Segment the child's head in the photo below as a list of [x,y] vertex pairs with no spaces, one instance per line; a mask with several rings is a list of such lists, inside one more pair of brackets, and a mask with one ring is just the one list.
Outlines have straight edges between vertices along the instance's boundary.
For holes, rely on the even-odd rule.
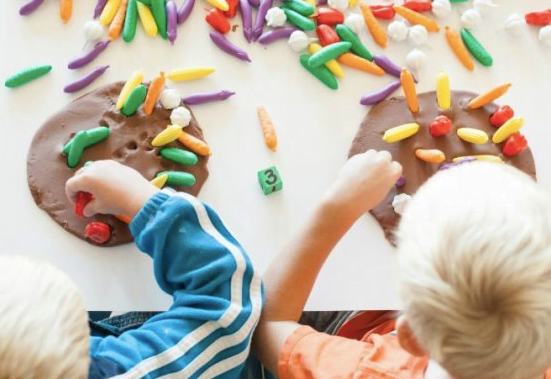
[[[404,302],[405,317],[402,329],[401,341],[410,351],[421,350],[439,363],[456,379],[527,379],[540,378],[551,365],[551,202],[543,189],[524,173],[507,165],[474,162],[440,172],[423,185],[411,200],[403,216],[398,233],[399,258],[401,271],[401,295]],[[413,337],[408,339],[408,328]]]
[[87,378],[89,367],[89,330],[85,308],[80,293],[67,276],[51,265],[19,256],[0,256],[0,378],[5,379],[82,379]]

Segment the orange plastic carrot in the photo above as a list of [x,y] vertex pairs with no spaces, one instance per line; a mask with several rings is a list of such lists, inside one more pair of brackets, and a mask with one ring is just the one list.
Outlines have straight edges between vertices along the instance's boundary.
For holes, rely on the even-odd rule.
[[512,84],[510,83],[506,83],[501,85],[494,88],[488,92],[480,95],[473,99],[469,103],[469,108],[474,109],[479,108],[492,102],[506,93]]
[[428,31],[438,32],[440,29],[437,23],[433,20],[419,13],[402,6],[394,5],[393,8],[398,14],[413,24],[417,24],[422,25],[426,27]]
[[113,41],[120,35],[123,28],[126,15],[127,6],[128,4],[128,0],[122,0],[120,5],[114,18],[109,27],[109,33],[108,31],[109,40]]
[[212,154],[209,146],[203,141],[183,131],[178,139],[181,143],[192,151],[199,155],[204,156],[209,156]]
[[360,2],[360,7],[367,27],[369,31],[376,43],[380,45],[381,47],[385,48],[387,43],[387,35],[385,31],[374,16],[370,8],[364,1]]
[[417,113],[419,110],[418,100],[413,75],[405,68],[403,68],[400,77],[401,82],[404,93],[409,108],[412,113]]
[[266,110],[263,106],[258,106],[257,111],[265,141],[266,145],[270,150],[275,151],[277,146],[277,138],[274,126]]
[[151,115],[157,103],[157,101],[164,87],[165,81],[165,74],[162,70],[157,77],[153,80],[149,86],[146,98],[144,102],[144,111],[147,115]]
[[441,150],[435,149],[416,149],[415,152],[416,157],[426,162],[431,163],[437,163],[435,164],[442,163],[446,159],[445,155]]
[[60,5],[60,15],[63,22],[63,23],[67,23],[71,17],[72,15],[72,10],[73,4],[72,0],[61,0]]
[[474,64],[470,56],[468,51],[463,42],[458,32],[448,26],[445,27],[445,32],[448,43],[457,57],[466,68],[470,70],[474,70]]
[[132,218],[128,217],[130,216],[122,215],[115,215],[116,218],[123,222],[127,224],[130,224],[132,222]]
[[358,56],[351,53],[344,53],[337,58],[338,62],[346,66],[377,75],[381,76],[385,75],[385,71],[374,63],[368,60]]

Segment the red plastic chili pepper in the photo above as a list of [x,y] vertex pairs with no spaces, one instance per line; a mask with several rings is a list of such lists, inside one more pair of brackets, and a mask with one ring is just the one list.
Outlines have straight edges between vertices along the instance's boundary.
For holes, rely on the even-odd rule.
[[543,26],[547,25],[551,23],[551,9],[549,9],[539,12],[534,12],[526,14],[525,17],[526,23],[533,25],[538,25]]
[[396,13],[391,4],[388,5],[386,4],[382,5],[370,5],[370,8],[372,12],[375,17],[381,19],[390,20],[394,18]]
[[506,105],[502,106],[501,106],[491,115],[490,120],[491,125],[497,128],[501,127],[503,124],[514,116],[514,111],[510,106]]
[[238,9],[239,0],[227,0],[228,6],[229,6],[228,10],[223,12],[226,17],[231,18],[235,17],[236,14]]
[[111,235],[110,227],[106,224],[102,222],[90,222],[85,229],[85,237],[98,244],[104,244],[110,239]]
[[77,216],[82,217],[84,216],[83,210],[89,202],[93,200],[93,197],[91,193],[81,191],[77,193],[76,197],[76,201],[74,205],[74,211]]
[[319,8],[317,11],[317,23],[319,24],[334,25],[344,23],[344,14],[336,10],[328,8]]
[[519,154],[527,148],[528,144],[526,139],[521,133],[516,133],[508,137],[503,147],[503,154],[510,157]]
[[217,31],[223,34],[229,33],[231,26],[228,20],[225,16],[223,12],[216,8],[212,8],[208,13],[206,17],[206,21]]
[[331,44],[336,43],[341,41],[339,37],[335,31],[331,26],[324,24],[322,24],[317,26],[316,31],[319,41],[322,46],[325,46]]
[[431,123],[429,128],[430,132],[433,137],[437,137],[442,136],[449,133],[451,131],[452,127],[452,122],[447,116],[441,115],[442,116],[437,116]]
[[431,1],[423,0],[409,0],[405,2],[404,1],[403,6],[417,12],[422,12],[429,11],[432,9],[432,5]]

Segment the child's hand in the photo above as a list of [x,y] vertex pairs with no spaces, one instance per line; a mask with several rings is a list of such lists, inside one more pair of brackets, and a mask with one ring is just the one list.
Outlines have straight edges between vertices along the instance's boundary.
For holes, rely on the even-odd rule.
[[362,215],[367,212],[383,200],[402,173],[402,166],[397,162],[393,161],[389,152],[383,151],[368,150],[367,152],[353,156],[346,163],[341,169],[336,180],[325,193],[324,199],[324,203],[336,207],[336,211],[343,211],[347,217],[354,221]]
[[71,202],[75,203],[78,191],[92,193],[93,199],[84,209],[84,216],[89,217],[97,213],[110,214],[120,214],[133,217],[143,206],[159,189],[150,183],[134,169],[110,160],[94,161],[90,166],[78,170],[73,177],[66,182],[66,193]]

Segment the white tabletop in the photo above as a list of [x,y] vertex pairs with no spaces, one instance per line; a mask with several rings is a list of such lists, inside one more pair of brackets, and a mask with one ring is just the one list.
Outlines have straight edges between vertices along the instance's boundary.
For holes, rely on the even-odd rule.
[[[65,84],[99,64],[111,64],[111,69],[89,89],[118,80],[125,80],[135,69],[141,69],[152,79],[159,71],[188,66],[214,65],[219,71],[204,80],[171,84],[184,94],[230,88],[238,94],[226,102],[193,107],[196,116],[214,153],[209,163],[210,176],[199,197],[213,206],[248,251],[257,266],[262,272],[311,211],[346,159],[349,146],[363,117],[369,108],[359,105],[360,95],[380,88],[393,80],[391,76],[379,77],[348,69],[338,91],[331,91],[319,83],[299,65],[297,55],[282,41],[266,47],[259,44],[247,45],[240,32],[232,33],[230,38],[249,52],[253,62],[249,65],[221,52],[208,39],[209,26],[204,22],[204,3],[198,0],[191,18],[178,29],[179,36],[174,48],[164,40],[147,38],[140,27],[134,42],[129,45],[118,39],[91,66],[72,73],[66,67],[68,61],[80,52],[84,44],[83,25],[92,15],[95,1],[75,1],[73,17],[66,26],[60,22],[57,1],[46,1],[41,8],[29,17],[20,17],[17,12],[24,0],[5,1],[0,16],[2,62],[0,75],[3,79],[27,66],[51,63],[55,67],[48,76],[17,90],[0,89],[2,188],[0,199],[0,253],[28,254],[48,260],[67,272],[82,290],[88,308],[92,310],[162,310],[170,303],[170,298],[158,289],[153,278],[150,260],[132,245],[106,249],[94,247],[68,234],[34,204],[27,186],[26,175],[27,149],[35,132],[45,119],[75,97],[64,94],[62,89]],[[429,59],[420,74],[419,92],[433,90],[437,71],[444,69],[450,74],[452,88],[483,92],[502,82],[510,81],[515,85],[498,103],[512,105],[518,114],[526,118],[525,133],[536,158],[539,180],[547,186],[551,185],[551,156],[548,145],[551,140],[551,49],[538,41],[536,27],[527,27],[519,38],[511,38],[502,28],[505,19],[512,13],[521,14],[551,7],[551,0],[514,1],[504,0],[474,33],[494,56],[494,67],[485,68],[477,63],[474,73],[464,69],[449,49],[442,33],[429,35],[429,44],[421,47]],[[319,278],[308,304],[308,309],[381,309],[397,307],[395,254],[372,217],[366,214],[354,227],[333,252]],[[264,145],[256,114],[256,105],[266,106],[277,129],[279,144],[277,153],[269,152]],[[257,184],[256,172],[275,164],[283,177],[284,191],[265,197]],[[384,53],[402,65],[412,45],[390,41]],[[439,24],[459,27],[459,14],[473,4],[469,2],[454,6],[454,14]],[[381,53],[365,30],[360,37],[372,51]]]

